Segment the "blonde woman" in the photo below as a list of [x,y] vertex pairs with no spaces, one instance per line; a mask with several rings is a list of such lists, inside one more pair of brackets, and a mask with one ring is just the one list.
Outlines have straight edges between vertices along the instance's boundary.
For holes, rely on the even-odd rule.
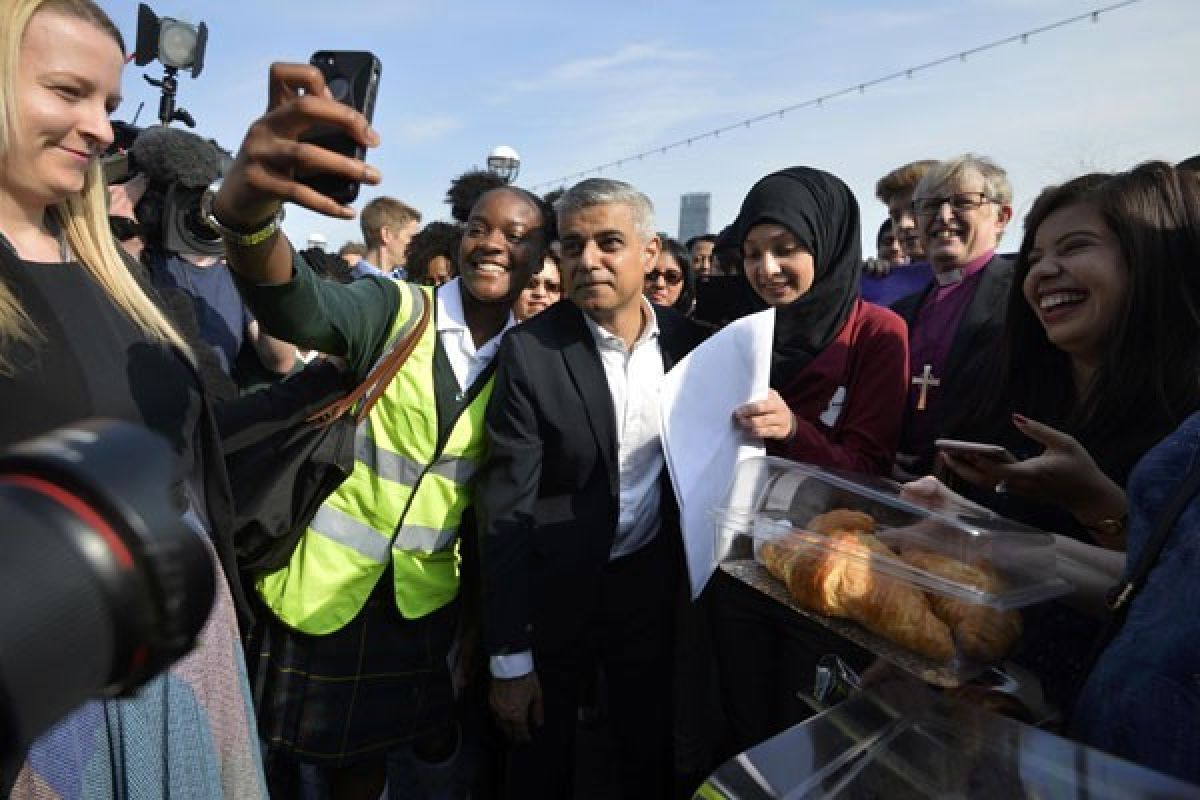
[[[231,552],[220,534],[228,512],[228,489],[215,432],[186,343],[127,270],[108,228],[105,189],[96,158],[113,140],[109,117],[118,104],[125,49],[120,33],[101,9],[88,0],[5,0],[0,6],[0,409],[0,447],[85,417],[102,416],[142,423],[167,439],[177,454],[176,492],[181,513],[211,537],[217,554]],[[35,743],[13,789],[13,798],[169,798],[260,797],[265,795],[229,585],[218,579],[218,597],[196,650],[129,699],[88,702]]]

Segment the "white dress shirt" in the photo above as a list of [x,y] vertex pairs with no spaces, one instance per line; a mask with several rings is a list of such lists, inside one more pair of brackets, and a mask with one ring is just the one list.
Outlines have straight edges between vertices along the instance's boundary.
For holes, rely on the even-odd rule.
[[452,368],[461,392],[466,392],[480,374],[495,357],[504,333],[515,324],[515,317],[510,313],[504,327],[499,333],[477,348],[466,322],[461,292],[463,291],[460,279],[456,277],[436,290],[436,329],[444,351]]
[[[611,560],[634,553],[653,540],[660,527],[661,485],[659,479],[664,466],[658,400],[665,373],[660,345],[657,319],[648,301],[643,298],[643,319],[645,327],[631,349],[627,349],[622,339],[603,328],[585,314],[585,319],[597,346],[615,411],[619,483],[619,507],[618,522],[610,555]],[[534,671],[532,651],[491,656],[489,663],[492,674],[497,678],[508,679],[519,677]]]
[[657,319],[648,301],[643,298],[644,330],[628,351],[623,341],[585,315],[585,320],[596,342],[615,412],[619,481],[619,515],[610,560],[631,554],[652,541],[660,526],[661,485],[659,480],[664,464],[660,431],[659,398],[664,372]]

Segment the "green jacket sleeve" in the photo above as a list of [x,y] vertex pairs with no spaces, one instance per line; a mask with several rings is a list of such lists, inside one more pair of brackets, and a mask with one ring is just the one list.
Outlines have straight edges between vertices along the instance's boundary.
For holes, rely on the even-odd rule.
[[239,277],[238,284],[244,299],[266,331],[276,337],[302,347],[345,358],[357,377],[362,378],[383,351],[393,321],[400,308],[400,286],[388,278],[368,277],[346,284],[320,279],[299,253],[293,255],[294,278],[286,284],[263,286],[255,285]]

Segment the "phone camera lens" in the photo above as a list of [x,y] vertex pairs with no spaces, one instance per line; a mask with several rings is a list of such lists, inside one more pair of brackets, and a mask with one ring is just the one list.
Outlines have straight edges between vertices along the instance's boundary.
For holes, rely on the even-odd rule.
[[329,82],[328,87],[334,98],[344,103],[349,100],[351,84],[345,77],[336,77]]

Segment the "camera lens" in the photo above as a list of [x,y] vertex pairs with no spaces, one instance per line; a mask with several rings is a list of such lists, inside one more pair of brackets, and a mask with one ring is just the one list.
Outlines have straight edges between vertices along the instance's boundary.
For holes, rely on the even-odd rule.
[[334,77],[329,83],[328,87],[334,98],[343,103],[348,103],[351,86],[350,81],[344,77]]
[[212,605],[216,576],[202,536],[185,525],[170,499],[169,484],[173,455],[167,443],[144,429],[112,420],[84,422],[13,447],[0,454],[0,519],[4,520],[5,557],[0,566],[3,601],[0,605],[0,757],[19,751],[71,709],[90,697],[130,692],[191,649]]

